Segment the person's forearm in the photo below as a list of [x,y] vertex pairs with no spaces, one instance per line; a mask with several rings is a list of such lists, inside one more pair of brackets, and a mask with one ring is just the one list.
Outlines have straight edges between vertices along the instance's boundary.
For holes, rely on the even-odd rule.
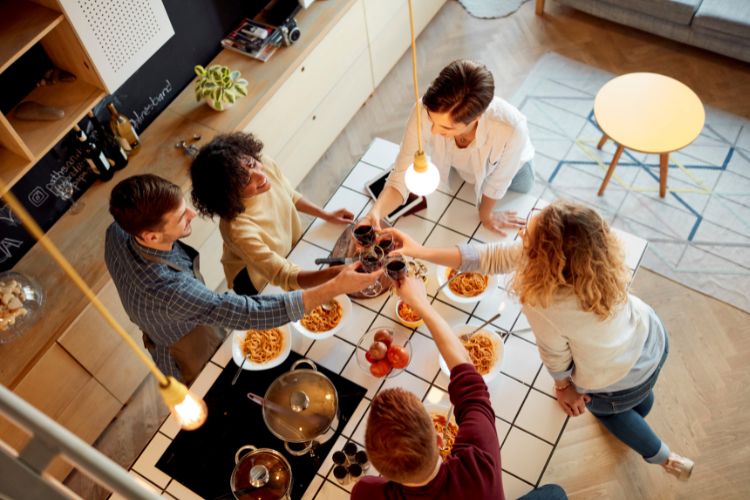
[[302,292],[302,296],[304,307],[306,313],[311,311],[316,307],[331,300],[338,295],[346,292],[339,280],[335,279],[331,279],[319,285],[307,289]]
[[336,266],[334,267],[329,267],[324,269],[313,271],[300,271],[297,276],[297,282],[300,288],[306,289],[326,282],[338,275],[343,268],[343,266]]
[[489,197],[485,195],[482,195],[482,199],[480,203],[479,209],[479,213],[480,219],[484,220],[487,217],[492,213],[494,207],[497,200]]
[[381,219],[389,214],[398,207],[405,201],[399,191],[389,186],[385,186],[383,190],[375,202],[370,212],[373,213],[377,213]]
[[458,269],[461,265],[461,254],[459,248],[454,246],[454,247],[431,248],[425,247],[421,247],[411,256],[415,258],[428,261],[437,264],[446,266],[451,268]]
[[322,217],[326,215],[326,212],[315,204],[306,199],[303,197],[298,199],[295,205],[298,211],[311,215],[315,217]]
[[468,353],[458,338],[452,331],[449,325],[439,314],[426,299],[416,306],[420,314],[423,318],[435,342],[450,371],[456,366],[463,363],[472,363]]

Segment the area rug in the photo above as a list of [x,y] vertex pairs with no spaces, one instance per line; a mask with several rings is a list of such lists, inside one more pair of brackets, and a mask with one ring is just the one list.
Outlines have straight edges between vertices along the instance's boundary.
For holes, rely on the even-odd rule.
[[458,0],[459,2],[470,15],[476,18],[487,19],[502,18],[514,13],[520,6],[528,0]]
[[598,209],[612,225],[647,239],[649,244],[643,263],[645,267],[694,289],[750,312],[750,120],[707,106],[704,130],[693,144],[670,156],[667,196],[663,199],[658,197],[659,157],[625,150],[603,197],[597,197],[597,192],[615,149],[611,141],[600,151],[595,148],[601,134],[593,114],[593,104],[596,93],[614,75],[552,53],[541,58],[512,100],[527,117],[532,141],[536,149],[535,164],[538,190],[543,190],[542,196],[547,200],[563,197],[590,204]]

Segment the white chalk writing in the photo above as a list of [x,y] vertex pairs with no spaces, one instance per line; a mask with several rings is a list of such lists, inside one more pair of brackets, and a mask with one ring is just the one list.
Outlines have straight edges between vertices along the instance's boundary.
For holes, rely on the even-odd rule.
[[134,124],[138,130],[149,115],[153,112],[158,109],[161,104],[172,91],[173,89],[171,82],[167,78],[165,81],[165,85],[157,95],[148,97],[149,101],[140,112],[136,111],[133,111],[134,119],[130,120],[135,122]]

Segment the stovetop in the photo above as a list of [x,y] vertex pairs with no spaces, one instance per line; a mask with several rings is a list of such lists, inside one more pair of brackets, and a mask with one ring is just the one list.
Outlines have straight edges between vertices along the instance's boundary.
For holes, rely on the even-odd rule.
[[308,454],[296,458],[285,451],[283,442],[274,436],[267,428],[263,420],[261,407],[246,398],[248,391],[263,396],[270,385],[277,377],[290,369],[293,362],[303,357],[292,350],[288,359],[276,368],[263,371],[243,371],[234,387],[230,383],[237,369],[236,364],[229,362],[204,398],[208,408],[208,418],[202,427],[193,431],[180,431],[158,461],[156,467],[204,498],[213,499],[220,497],[233,498],[230,485],[230,478],[235,465],[234,454],[241,446],[250,444],[260,448],[272,448],[282,453],[291,464],[293,475],[292,499],[301,498],[320,466],[366,393],[366,389],[321,366],[317,369],[330,379],[336,388],[339,400],[339,425],[333,438],[315,448],[315,458]]

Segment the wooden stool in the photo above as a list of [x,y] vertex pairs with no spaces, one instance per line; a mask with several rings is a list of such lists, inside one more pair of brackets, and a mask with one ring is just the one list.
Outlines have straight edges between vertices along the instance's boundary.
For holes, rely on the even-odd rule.
[[660,154],[660,182],[659,195],[663,198],[666,194],[669,154],[690,144],[701,132],[705,119],[704,108],[698,96],[684,84],[672,78],[653,73],[632,73],[613,78],[602,87],[595,98],[594,113],[599,126],[604,133],[596,148],[601,149],[609,138],[617,144],[617,148],[598,192],[601,197],[612,176],[624,148],[648,154]]

